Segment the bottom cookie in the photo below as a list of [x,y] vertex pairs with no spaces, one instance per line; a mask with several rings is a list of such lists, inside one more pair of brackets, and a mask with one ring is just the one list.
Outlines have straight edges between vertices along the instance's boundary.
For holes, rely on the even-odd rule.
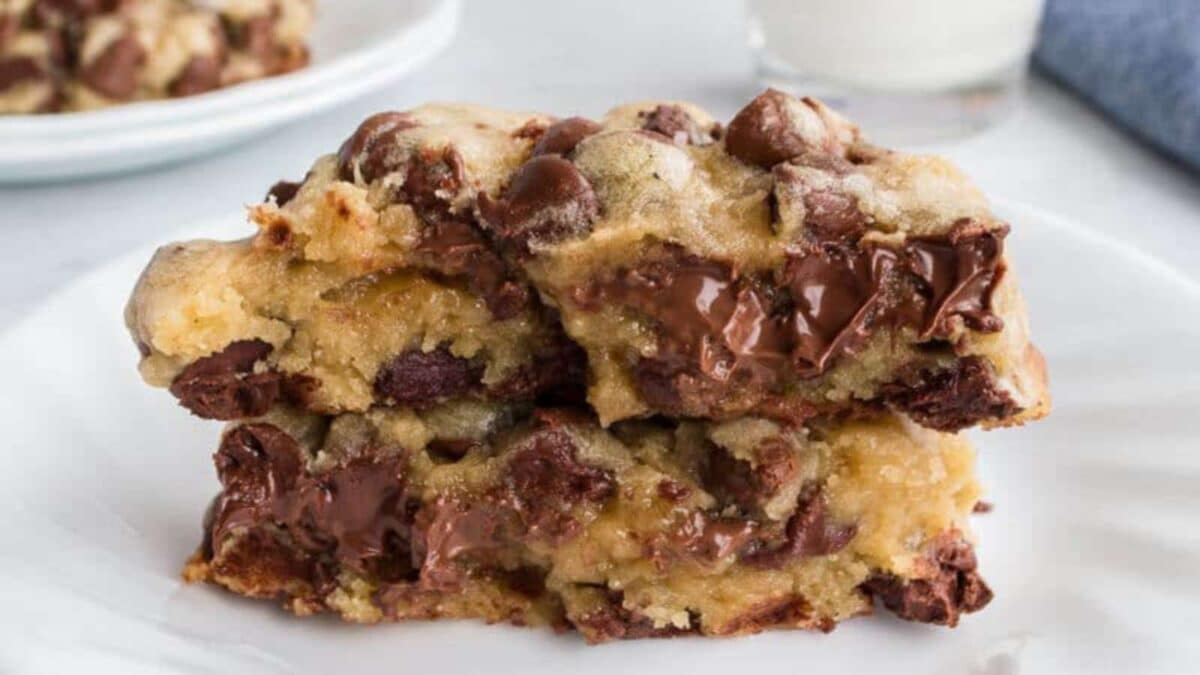
[[623,423],[606,430],[575,409],[523,410],[472,401],[417,412],[393,409],[329,418],[284,411],[229,425],[215,458],[223,489],[206,516],[204,544],[185,568],[185,579],[212,582],[244,596],[277,599],[298,616],[328,611],[359,623],[438,618],[467,618],[579,631],[589,642],[686,634],[737,635],[773,628],[831,629],[841,620],[872,611],[872,600],[906,619],[951,626],[988,603],[992,594],[979,575],[966,521],[981,493],[974,476],[974,452],[963,438],[922,429],[896,418],[795,430],[755,418],[722,423]]

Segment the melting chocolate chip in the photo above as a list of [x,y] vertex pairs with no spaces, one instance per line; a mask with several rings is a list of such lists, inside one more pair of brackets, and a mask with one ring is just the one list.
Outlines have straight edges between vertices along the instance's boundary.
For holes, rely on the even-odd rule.
[[532,156],[553,155],[568,156],[582,140],[601,131],[602,126],[591,120],[581,117],[571,117],[556,122],[546,128],[532,150]]
[[660,353],[682,355],[685,362],[696,364],[704,375],[718,382],[728,382],[738,371],[748,371],[765,380],[773,380],[780,366],[787,362],[787,339],[783,325],[770,314],[771,304],[765,294],[739,277],[728,267],[720,263],[695,257],[671,246],[662,259],[650,261],[637,268],[620,270],[612,279],[599,282],[575,294],[576,302],[586,308],[608,303],[629,307],[654,321],[660,333]]
[[431,351],[412,350],[401,353],[380,367],[374,381],[374,390],[378,399],[388,404],[424,409],[477,388],[483,369],[469,360],[452,355],[444,346]]
[[756,522],[739,518],[712,518],[700,510],[691,514],[672,535],[675,544],[695,557],[708,561],[717,561],[739,553],[755,540],[758,533],[758,526]]
[[901,618],[912,621],[950,626],[956,626],[962,614],[977,611],[987,605],[993,597],[992,592],[976,571],[977,563],[972,547],[956,533],[946,533],[935,541],[929,555],[932,571],[927,578],[905,579],[889,574],[880,574],[863,583],[863,589],[878,599],[888,609]]
[[395,135],[403,130],[419,126],[409,114],[401,112],[385,112],[373,115],[360,124],[356,130],[341,146],[338,153],[340,173],[343,180],[355,180],[356,170],[365,182],[371,182],[395,168],[394,164],[399,150]]
[[80,81],[93,90],[111,99],[120,100],[129,100],[137,92],[139,73],[146,60],[146,53],[134,34],[130,33],[119,38],[111,43],[91,62],[84,65],[79,74]]
[[1007,418],[1019,412],[1020,408],[1008,393],[998,388],[987,364],[979,356],[968,356],[957,359],[954,364],[946,368],[930,370],[920,370],[902,375],[896,382],[882,386],[880,396],[886,403],[910,416],[921,425],[946,432],[953,432],[974,426],[983,420]]
[[947,236],[934,238],[910,238],[905,246],[906,262],[910,271],[922,280],[929,297],[929,311],[922,337],[946,336],[950,333],[949,318],[959,315],[970,329],[983,332],[997,332],[1003,328],[1003,320],[991,311],[992,293],[1003,275],[1003,240],[1009,228],[989,229],[968,219],[956,223]]
[[457,500],[443,497],[423,508],[416,515],[412,553],[414,566],[420,568],[420,588],[432,590],[452,590],[458,588],[469,572],[462,562],[468,559],[485,563],[495,556],[506,540],[505,514],[490,503],[467,504]]
[[812,377],[823,373],[837,356],[854,350],[863,344],[869,335],[872,319],[882,309],[885,283],[896,262],[896,254],[880,247],[854,248],[831,244],[814,246],[806,255],[792,257],[785,266],[784,279],[795,306],[791,324],[795,337],[795,363],[797,373],[802,377]]
[[585,234],[590,231],[591,223],[599,215],[599,202],[589,182],[570,161],[554,155],[542,155],[533,158],[518,169],[501,199],[495,201],[485,194],[480,194],[478,202],[482,218],[500,238],[523,250],[533,244],[552,243]]
[[405,497],[404,458],[363,456],[320,473],[308,473],[303,452],[294,438],[272,424],[246,424],[227,433],[214,459],[224,489],[214,507],[210,531],[215,550],[219,551],[223,541],[237,529],[272,524],[286,529],[296,546],[313,554],[328,552],[351,568],[361,570],[372,561],[387,557],[408,559],[407,544],[411,522]]
[[261,340],[234,341],[219,353],[199,359],[188,366],[175,378],[169,389],[182,405],[201,418],[226,420],[263,415],[281,397],[281,377],[273,371],[254,372],[254,366],[271,352],[272,346]]

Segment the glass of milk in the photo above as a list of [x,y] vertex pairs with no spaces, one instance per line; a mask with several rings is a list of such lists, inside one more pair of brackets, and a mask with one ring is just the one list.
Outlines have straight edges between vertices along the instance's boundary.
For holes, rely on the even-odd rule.
[[747,0],[749,38],[761,79],[770,86],[820,98],[858,122],[871,137],[889,145],[923,143],[959,136],[987,127],[1010,112],[1019,100],[1045,0]]

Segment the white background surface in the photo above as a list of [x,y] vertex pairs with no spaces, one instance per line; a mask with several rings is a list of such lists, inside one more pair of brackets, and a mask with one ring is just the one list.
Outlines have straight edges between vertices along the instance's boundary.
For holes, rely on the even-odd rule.
[[[55,290],[104,261],[141,244],[167,241],[190,224],[228,212],[231,206],[259,201],[268,186],[281,177],[301,178],[316,155],[334,150],[367,113],[439,98],[597,116],[616,101],[670,97],[694,100],[725,120],[756,92],[750,57],[744,45],[741,4],[730,0],[722,2],[612,0],[604,2],[552,0],[492,2],[468,0],[459,35],[451,49],[420,75],[222,155],[148,173],[65,185],[0,188],[0,327],[25,314]],[[1121,238],[1200,280],[1200,179],[1144,147],[1071,97],[1045,82],[1034,82],[1027,107],[1000,127],[963,142],[934,148],[958,161],[990,194],[1040,206]]]

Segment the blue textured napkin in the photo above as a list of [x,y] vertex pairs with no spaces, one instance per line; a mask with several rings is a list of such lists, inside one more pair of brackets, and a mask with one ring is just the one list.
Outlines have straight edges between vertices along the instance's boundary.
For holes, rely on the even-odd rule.
[[1035,60],[1040,67],[1143,138],[1195,168],[1200,170],[1200,0],[1049,0]]

